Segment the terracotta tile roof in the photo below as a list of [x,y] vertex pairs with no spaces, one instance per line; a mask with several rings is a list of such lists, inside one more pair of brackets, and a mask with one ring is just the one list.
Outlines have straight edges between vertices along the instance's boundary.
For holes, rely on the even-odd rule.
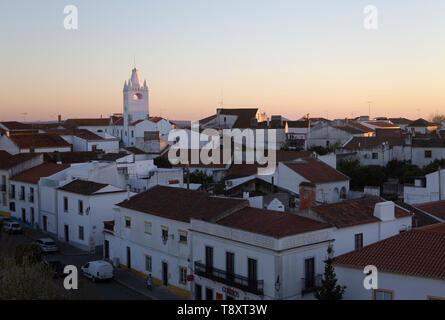
[[351,179],[342,173],[336,170],[330,166],[319,160],[311,157],[306,157],[301,159],[294,162],[283,162],[287,167],[309,181],[315,183],[324,183],[340,181],[346,181]]
[[421,210],[437,217],[440,219],[445,221],[445,199],[440,201],[431,202],[419,204],[412,205],[415,207]]
[[355,128],[348,126],[334,125],[333,128],[336,128],[347,132],[351,134],[361,134],[365,133],[363,131],[356,128]]
[[127,147],[124,149],[133,154],[139,155],[140,154],[146,154],[146,152],[136,147]]
[[397,125],[407,125],[413,122],[411,121],[413,120],[411,120],[404,118],[389,118],[389,120],[393,123]]
[[71,145],[58,135],[56,134],[38,133],[40,134],[35,134],[11,135],[10,138],[19,148],[23,149],[35,147],[33,148],[39,148],[62,147],[70,147]]
[[150,116],[149,121],[156,123],[162,120],[163,120],[163,118],[158,116],[154,116],[156,117],[151,117]]
[[78,126],[108,126],[110,122],[110,118],[78,118],[76,119],[68,119],[64,122],[67,123],[71,122],[74,123]]
[[37,184],[41,177],[47,177],[52,175],[69,167],[69,165],[65,164],[44,163],[40,165],[25,171],[11,178],[11,180],[29,183]]
[[248,201],[244,200],[233,199],[213,197],[203,192],[178,188],[162,186],[157,186],[134,196],[116,205],[117,206],[166,218],[185,222],[189,222],[191,218],[200,218],[208,221],[212,221],[223,215],[236,211],[244,207],[248,206]]
[[332,227],[331,225],[300,216],[290,213],[254,208],[250,207],[246,207],[216,222],[217,224],[232,228],[273,237],[278,238],[324,229]]
[[365,149],[372,149],[378,147],[382,145],[382,143],[387,143],[391,146],[399,146],[403,145],[405,141],[403,138],[391,137],[372,137],[354,137],[343,147],[350,150]]
[[102,189],[109,185],[103,184],[90,181],[79,180],[75,180],[63,186],[58,188],[60,190],[74,193],[84,195],[92,195]]
[[402,201],[395,201],[395,203],[413,213],[412,222],[412,226],[415,227],[420,227],[438,223],[437,219],[430,216],[425,213],[412,205],[405,203]]
[[11,155],[11,154],[6,151],[2,150],[0,150],[0,161],[4,159],[6,159],[12,156]]
[[424,119],[420,118],[412,122],[407,126],[409,127],[422,127],[437,126],[437,125]]
[[92,161],[96,160],[105,161],[114,161],[120,158],[127,156],[127,152],[111,153],[105,153],[101,151],[86,151],[82,152],[52,152],[44,154],[45,161],[49,162],[53,162],[57,163],[57,162],[69,164],[67,163],[80,163]]
[[390,128],[399,127],[396,125],[392,124],[388,122],[382,121],[366,121],[363,123],[367,124],[383,128]]
[[300,120],[296,121],[286,121],[289,128],[308,128],[308,122],[304,120]]
[[9,130],[13,131],[16,130],[31,130],[34,128],[29,124],[27,124],[15,121],[8,121],[4,122],[0,122],[0,124],[1,124]]
[[[229,178],[231,179],[253,175],[258,173],[258,167],[266,167],[266,165],[260,165],[256,163],[254,164],[233,164],[230,166],[228,179]],[[295,160],[301,158],[308,157],[313,153],[310,151],[292,151],[276,150],[276,163],[287,161]]]
[[215,114],[199,120],[200,125],[203,124],[205,124],[210,121],[215,119],[216,118],[216,114]]
[[375,132],[375,136],[378,138],[393,137],[397,138],[401,138],[405,136],[403,131],[399,128],[376,128]]
[[412,141],[412,145],[413,147],[422,148],[445,148],[445,139],[413,139]]
[[241,108],[237,109],[220,109],[219,114],[224,115],[233,115],[237,116],[237,119],[233,125],[233,128],[250,128],[251,126],[251,120],[256,117],[257,111],[258,113],[258,108]]
[[104,138],[86,129],[55,129],[51,130],[47,130],[46,132],[51,134],[64,135],[68,135],[68,136],[72,135],[88,141],[104,140]]
[[334,258],[334,265],[339,266],[353,267],[361,269],[367,265],[375,265],[380,272],[388,272],[417,277],[424,277],[445,280],[445,224],[441,223],[405,232],[384,240]]
[[41,155],[37,153],[22,153],[20,154],[12,155],[8,157],[5,153],[0,156],[0,169],[6,170],[37,157],[40,157]]
[[[383,198],[377,197],[372,197],[368,198],[365,198],[353,200],[349,200],[336,203],[322,205],[311,207],[310,210],[316,213],[327,223],[334,225],[338,228],[342,228],[369,223],[379,222],[381,220],[374,216],[374,209],[376,204],[385,201]],[[396,219],[412,215],[410,213],[395,206],[395,217]]]
[[347,125],[355,127],[357,129],[367,133],[367,132],[371,132],[374,130],[357,122],[348,120],[346,123],[347,123]]

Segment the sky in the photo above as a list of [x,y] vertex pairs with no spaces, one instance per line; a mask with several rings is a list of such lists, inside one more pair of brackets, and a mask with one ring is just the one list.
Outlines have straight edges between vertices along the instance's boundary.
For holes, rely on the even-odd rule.
[[[280,114],[289,119],[297,119],[308,113],[314,117],[343,118],[368,114],[368,101],[372,101],[371,116],[426,118],[436,112],[445,113],[445,0],[418,1],[414,0],[338,0],[334,1],[320,0],[302,1],[296,0],[108,0],[0,0],[0,120],[37,121],[56,120],[59,113],[63,119],[71,117],[106,117],[115,112],[122,112],[122,88],[135,64],[150,87],[150,115],[166,117],[173,120],[198,119],[214,114],[216,107],[222,105],[227,108],[258,107],[270,115]],[[63,9],[67,4],[78,7],[78,30],[65,30]],[[378,30],[366,30],[362,24],[366,16],[363,11],[366,4],[378,8]]]

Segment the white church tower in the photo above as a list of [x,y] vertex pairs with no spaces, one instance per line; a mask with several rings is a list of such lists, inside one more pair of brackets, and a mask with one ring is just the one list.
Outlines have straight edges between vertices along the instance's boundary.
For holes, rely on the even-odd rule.
[[124,130],[122,138],[125,145],[129,145],[130,136],[130,132],[129,128],[134,121],[148,119],[149,115],[149,96],[148,87],[146,81],[142,82],[139,72],[136,68],[134,68],[130,79],[124,83],[123,94],[123,118]]

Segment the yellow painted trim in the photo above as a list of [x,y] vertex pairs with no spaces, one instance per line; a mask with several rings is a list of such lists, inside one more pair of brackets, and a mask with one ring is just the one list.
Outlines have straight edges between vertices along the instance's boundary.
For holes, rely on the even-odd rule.
[[6,212],[0,211],[0,216],[4,216],[8,218],[12,217],[11,216],[10,212]]
[[169,290],[173,293],[186,299],[190,299],[190,291],[182,288],[180,288],[176,286],[169,284],[168,287]]

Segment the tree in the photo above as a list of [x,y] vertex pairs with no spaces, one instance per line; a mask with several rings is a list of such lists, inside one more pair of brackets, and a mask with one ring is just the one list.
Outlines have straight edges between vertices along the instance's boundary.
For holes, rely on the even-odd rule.
[[36,244],[32,243],[21,243],[16,246],[14,254],[15,254],[15,258],[16,264],[20,266],[21,265],[25,263],[25,259],[31,265],[42,261],[42,256],[40,247]]
[[172,166],[168,158],[162,157],[162,156],[154,159],[154,165],[155,165],[159,168],[171,168]]
[[430,116],[430,121],[434,123],[439,124],[443,122],[444,120],[445,122],[445,115],[443,114],[436,113]]
[[319,300],[342,300],[343,296],[346,286],[337,285],[337,281],[333,266],[332,265],[333,260],[332,257],[332,248],[330,245],[327,250],[328,254],[328,258],[325,262],[325,267],[324,276],[322,280],[322,286],[318,288],[315,292],[315,297]]

